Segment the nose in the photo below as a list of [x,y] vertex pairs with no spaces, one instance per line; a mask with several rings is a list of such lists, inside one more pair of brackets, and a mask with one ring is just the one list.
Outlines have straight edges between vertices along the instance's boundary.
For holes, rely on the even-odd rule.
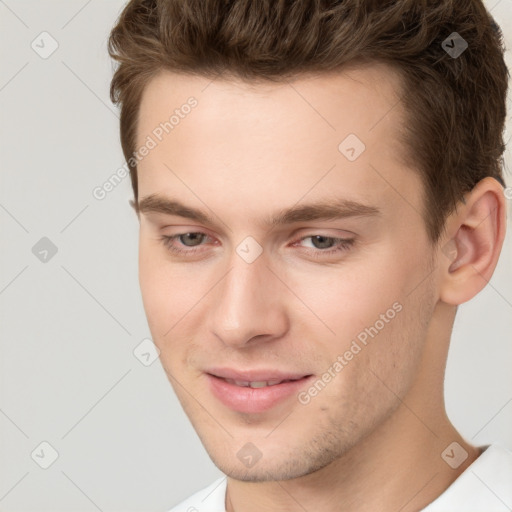
[[289,320],[285,305],[287,300],[285,287],[268,267],[266,260],[263,255],[251,263],[245,261],[234,253],[228,272],[216,288],[216,293],[213,297],[213,305],[210,316],[210,331],[226,345],[236,348],[240,348],[258,342],[266,342],[284,335],[289,326]]

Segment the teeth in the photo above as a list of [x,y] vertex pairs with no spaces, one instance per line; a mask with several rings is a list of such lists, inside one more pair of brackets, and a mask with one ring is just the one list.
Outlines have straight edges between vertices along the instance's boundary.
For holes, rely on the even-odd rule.
[[230,379],[225,379],[225,381],[231,384],[242,387],[261,388],[269,386],[273,386],[279,384],[283,382],[288,382],[288,380],[279,380],[259,381],[255,381],[251,382],[247,381],[242,381]]
[[267,382],[265,381],[256,381],[254,382],[250,382],[249,385],[252,388],[262,388],[268,386]]

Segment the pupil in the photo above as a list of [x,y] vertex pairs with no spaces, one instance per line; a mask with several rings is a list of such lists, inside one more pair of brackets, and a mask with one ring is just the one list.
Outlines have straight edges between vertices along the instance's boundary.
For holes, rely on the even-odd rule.
[[[319,235],[317,235],[312,238],[313,242],[313,245],[318,248],[327,248],[331,246],[330,241],[332,240],[328,237],[323,236]],[[319,241],[320,242],[319,246],[315,243]]]
[[193,245],[191,246],[198,245],[198,244],[191,243],[193,244],[187,244],[186,242],[186,238],[188,237],[192,238],[192,242],[194,242],[194,238],[197,242],[197,240],[201,241],[201,238],[199,238],[203,235],[200,233],[187,233],[185,234],[180,236],[181,240],[184,244],[185,245]]

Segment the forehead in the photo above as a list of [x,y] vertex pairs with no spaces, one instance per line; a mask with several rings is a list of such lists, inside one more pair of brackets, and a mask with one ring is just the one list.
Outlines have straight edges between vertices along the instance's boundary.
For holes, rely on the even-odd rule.
[[304,76],[276,83],[207,78],[167,72],[160,73],[147,84],[141,101],[137,130],[137,149],[153,139],[150,151],[138,164],[139,198],[156,192],[173,196],[183,192],[197,207],[199,197],[216,197],[225,204],[236,197],[238,204],[243,204],[246,211],[256,210],[263,204],[280,208],[285,203],[293,204],[306,195],[310,198],[339,196],[352,200],[394,201],[399,196],[407,196],[408,202],[420,202],[419,177],[403,164],[404,148],[399,140],[406,120],[400,102],[400,77],[389,67],[379,64],[363,67],[348,67],[342,71]]
[[139,111],[138,126],[138,143],[143,143],[141,137],[185,104],[193,96],[201,106],[194,113],[194,118],[212,119],[224,123],[230,122],[230,128],[242,123],[247,133],[256,123],[269,132],[273,125],[281,131],[288,125],[293,125],[298,120],[311,123],[320,131],[338,131],[340,136],[345,129],[351,129],[365,139],[366,131],[373,131],[384,117],[388,118],[385,128],[403,123],[403,113],[399,102],[402,84],[399,75],[390,67],[380,63],[362,66],[351,65],[335,72],[315,74],[311,73],[275,82],[266,80],[244,81],[238,78],[223,78],[210,79],[205,77],[162,71],[150,80],[144,90]]

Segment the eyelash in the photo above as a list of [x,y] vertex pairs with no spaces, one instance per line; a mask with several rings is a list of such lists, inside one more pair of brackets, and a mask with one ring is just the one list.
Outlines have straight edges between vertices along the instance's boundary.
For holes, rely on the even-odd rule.
[[[315,236],[321,236],[330,240],[338,241],[338,246],[334,249],[327,249],[325,250],[319,249],[307,250],[308,253],[315,258],[319,258],[327,256],[331,256],[337,253],[347,251],[354,243],[356,239],[347,239],[332,237],[321,235],[308,235],[310,236],[303,237],[296,242],[294,244]],[[171,252],[178,255],[192,255],[198,252],[200,246],[193,247],[189,250],[180,249],[172,245],[172,241],[180,238],[178,237],[188,234],[199,234],[208,237],[205,233],[197,232],[187,232],[170,236],[166,235],[162,235],[160,239],[164,246]]]

